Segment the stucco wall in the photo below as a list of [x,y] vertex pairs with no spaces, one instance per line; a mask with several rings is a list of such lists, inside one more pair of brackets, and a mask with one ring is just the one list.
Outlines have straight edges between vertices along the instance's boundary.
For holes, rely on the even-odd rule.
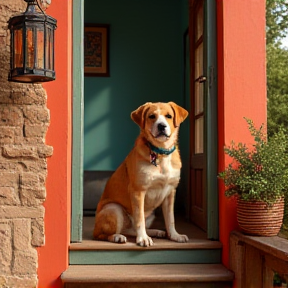
[[[238,0],[229,1],[221,0],[217,0],[217,49],[218,81],[218,165],[219,171],[223,171],[225,167],[229,164],[231,160],[224,152],[223,146],[231,144],[232,139],[235,143],[240,142],[251,143],[252,139],[243,116],[252,119],[257,127],[266,122],[267,118],[266,109],[267,105],[266,90],[265,18],[265,1],[261,0],[248,1]],[[229,239],[231,231],[237,228],[236,212],[236,201],[229,199],[225,196],[223,183],[219,182],[219,226],[220,240],[223,244],[222,255],[222,260],[224,265],[229,266]]]
[[47,95],[41,85],[11,83],[7,81],[10,62],[10,37],[7,22],[10,17],[25,11],[26,3],[21,0],[8,0],[0,4],[0,260],[0,287],[37,287],[37,276],[38,258],[36,248],[45,244],[44,229],[44,208],[42,204],[45,200],[46,194],[45,183],[47,175],[47,165],[46,158],[52,155],[53,147],[45,145],[45,138],[50,120],[49,111],[46,106]]

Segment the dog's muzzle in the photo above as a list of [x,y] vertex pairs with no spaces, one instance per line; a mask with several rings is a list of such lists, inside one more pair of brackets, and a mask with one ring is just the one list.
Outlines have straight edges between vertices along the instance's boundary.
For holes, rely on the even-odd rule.
[[163,115],[160,115],[157,120],[153,125],[151,129],[152,134],[154,138],[159,139],[159,141],[163,142],[170,138],[171,134],[171,130],[170,127],[165,118]]
[[157,136],[154,138],[162,137],[160,136],[165,136],[167,138],[171,137],[167,134],[166,130],[167,126],[165,123],[159,123],[157,126],[158,132]]

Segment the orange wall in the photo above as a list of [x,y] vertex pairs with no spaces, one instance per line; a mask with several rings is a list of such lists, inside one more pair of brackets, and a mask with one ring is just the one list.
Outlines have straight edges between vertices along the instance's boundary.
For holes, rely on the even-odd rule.
[[[265,62],[265,1],[261,0],[225,0],[217,0],[218,74],[219,143],[219,170],[223,170],[229,161],[223,152],[223,144],[229,144],[232,139],[236,141],[244,141],[249,138],[247,127],[243,118],[245,116],[251,118],[258,124],[266,121],[266,85]],[[54,154],[48,161],[47,193],[45,220],[45,246],[38,249],[39,261],[38,275],[39,279],[39,287],[61,287],[60,275],[68,267],[68,249],[70,233],[71,181],[71,86],[72,40],[71,31],[72,1],[53,0],[46,13],[57,19],[55,62],[56,66],[56,81],[44,85],[48,96],[48,105],[51,115],[51,123],[47,134],[46,143],[54,147]],[[224,187],[220,184],[219,203],[220,239],[223,244],[223,263],[229,267],[229,233],[236,227],[235,204],[224,197]]]
[[56,80],[43,85],[47,92],[47,105],[50,110],[51,123],[46,138],[46,144],[54,147],[54,152],[52,157],[48,161],[48,175],[46,184],[47,196],[45,203],[45,246],[38,249],[39,263],[38,271],[39,283],[39,287],[61,287],[60,275],[68,266],[68,245],[70,241],[71,178],[71,89],[72,57],[71,53],[72,41],[71,31],[72,1],[68,0],[52,0],[51,4],[46,13],[57,19],[57,28],[55,32],[55,62]]
[[[218,86],[219,140],[219,169],[221,172],[228,163],[229,159],[224,155],[223,150],[224,144],[229,145],[232,139],[236,142],[250,141],[249,132],[244,117],[251,118],[257,126],[262,123],[266,123],[266,89],[265,34],[265,1],[261,0],[229,0],[217,0],[218,64]],[[219,203],[220,239],[223,244],[223,263],[229,267],[229,235],[231,231],[237,227],[235,201],[225,198],[223,185],[220,182]]]

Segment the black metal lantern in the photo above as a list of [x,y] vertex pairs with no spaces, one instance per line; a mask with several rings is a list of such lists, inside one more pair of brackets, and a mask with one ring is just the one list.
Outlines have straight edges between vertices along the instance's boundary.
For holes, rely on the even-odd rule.
[[39,5],[37,0],[23,0],[27,2],[27,7],[25,12],[9,19],[8,23],[9,23],[8,27],[10,30],[11,39],[10,46],[10,72],[8,77],[8,81],[27,83],[43,82],[55,80],[54,61],[54,31],[56,27],[57,20],[50,16],[46,15]]

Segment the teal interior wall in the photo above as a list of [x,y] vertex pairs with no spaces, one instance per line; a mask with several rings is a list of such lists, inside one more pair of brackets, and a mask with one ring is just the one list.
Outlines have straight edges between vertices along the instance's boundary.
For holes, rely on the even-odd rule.
[[[188,24],[188,0],[183,0],[85,0],[85,23],[101,23],[110,25],[110,77],[84,77],[84,170],[115,170],[124,159],[134,145],[134,141],[139,132],[139,127],[130,119],[130,113],[139,106],[150,101],[173,101],[188,109],[183,80],[184,69],[183,52],[183,36]],[[189,148],[187,144],[189,140],[188,119],[180,130],[180,146],[182,157],[187,163],[189,155]]]

